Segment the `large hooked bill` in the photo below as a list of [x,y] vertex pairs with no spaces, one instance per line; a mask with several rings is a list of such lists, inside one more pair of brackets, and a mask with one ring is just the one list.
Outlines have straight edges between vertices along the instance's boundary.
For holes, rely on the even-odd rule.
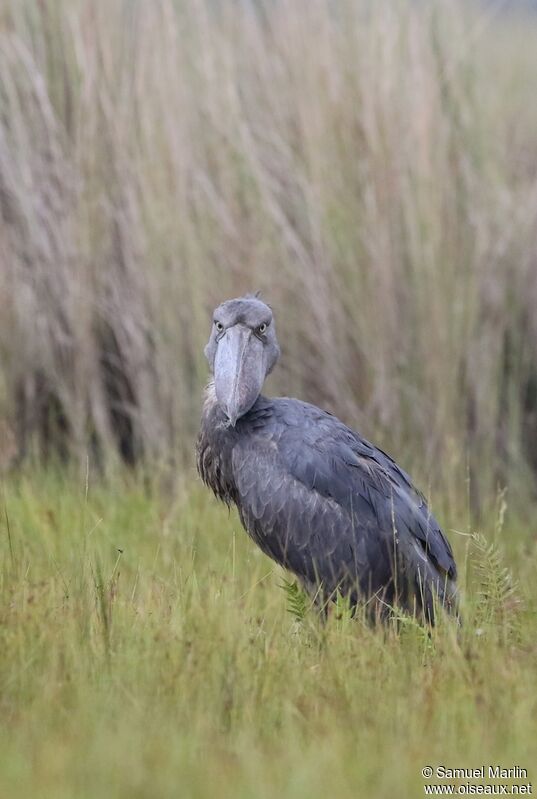
[[218,402],[228,417],[231,426],[235,426],[238,419],[250,410],[260,393],[265,377],[265,361],[263,344],[249,327],[238,324],[227,329],[218,342],[214,366],[215,389]]

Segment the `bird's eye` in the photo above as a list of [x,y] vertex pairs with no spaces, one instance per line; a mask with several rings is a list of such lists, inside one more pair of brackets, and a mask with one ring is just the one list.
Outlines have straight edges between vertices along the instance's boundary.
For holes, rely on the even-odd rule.
[[265,333],[267,329],[267,325],[266,323],[262,323],[257,329],[257,333],[261,335]]
[[220,322],[216,320],[215,321],[215,326],[218,332],[222,332],[224,328],[224,325]]

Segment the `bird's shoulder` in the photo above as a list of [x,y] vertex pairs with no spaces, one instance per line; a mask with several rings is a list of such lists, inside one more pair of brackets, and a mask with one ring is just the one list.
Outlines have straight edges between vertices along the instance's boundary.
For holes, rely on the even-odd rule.
[[304,401],[284,397],[271,399],[260,398],[243,420],[238,441],[240,446],[252,447],[260,451],[277,452],[282,463],[292,474],[309,488],[346,503],[349,490],[355,489],[357,476],[366,477],[374,490],[387,496],[391,493],[391,483],[399,483],[417,494],[408,475],[385,453],[330,413]]

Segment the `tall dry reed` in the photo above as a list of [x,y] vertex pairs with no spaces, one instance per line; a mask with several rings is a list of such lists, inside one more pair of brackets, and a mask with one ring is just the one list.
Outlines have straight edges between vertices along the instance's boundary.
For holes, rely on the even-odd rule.
[[322,404],[377,440],[432,483],[443,480],[446,493],[461,494],[469,474],[476,505],[482,490],[509,483],[522,494],[534,484],[537,453],[537,114],[535,91],[537,25],[531,20],[447,2],[411,3],[304,0],[261,2],[73,0],[4,0],[0,14],[0,355],[2,412],[17,440],[16,452],[56,452],[84,459],[87,452],[105,462],[114,451],[131,463],[140,457],[188,464],[206,370],[202,353],[212,306],[227,297],[258,288],[275,309],[284,358],[270,388]]

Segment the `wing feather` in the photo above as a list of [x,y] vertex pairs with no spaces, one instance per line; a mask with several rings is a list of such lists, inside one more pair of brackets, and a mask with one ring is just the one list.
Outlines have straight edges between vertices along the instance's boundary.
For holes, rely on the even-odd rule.
[[330,415],[299,401],[274,400],[270,414],[257,415],[248,435],[239,436],[232,452],[232,469],[237,492],[237,503],[244,526],[266,553],[307,581],[322,582],[329,593],[342,586],[349,591],[357,588],[368,596],[379,591],[387,592],[388,601],[398,579],[435,588],[443,596],[442,584],[456,580],[456,567],[451,548],[422,496],[413,486],[407,474],[388,456]]

